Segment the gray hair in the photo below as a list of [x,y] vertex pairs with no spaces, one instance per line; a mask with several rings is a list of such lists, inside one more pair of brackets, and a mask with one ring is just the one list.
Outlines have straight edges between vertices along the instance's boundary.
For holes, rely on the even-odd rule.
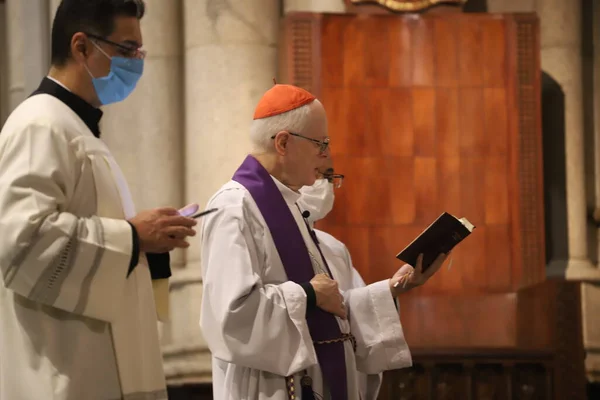
[[250,129],[250,139],[252,146],[254,152],[270,152],[274,150],[274,141],[270,138],[281,131],[287,131],[295,133],[302,133],[310,119],[310,115],[311,111],[316,104],[321,104],[316,98],[313,102],[287,112],[262,119],[253,120]]

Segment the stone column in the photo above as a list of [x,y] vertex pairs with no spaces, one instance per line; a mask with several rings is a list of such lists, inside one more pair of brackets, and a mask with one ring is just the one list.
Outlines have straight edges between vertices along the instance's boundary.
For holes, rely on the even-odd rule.
[[49,19],[48,20],[50,25],[49,25],[51,28],[55,15],[56,11],[58,7],[61,2],[61,0],[47,0],[48,2],[49,11],[48,15]]
[[51,47],[51,34],[54,18],[58,7],[62,0],[45,0],[47,1],[48,13],[48,34],[47,41],[50,49]]
[[37,88],[42,78],[47,74],[50,63],[49,59],[48,24],[48,10],[46,0],[33,0],[25,2],[18,0],[6,0],[6,40],[8,52],[7,73],[8,101],[8,113],[12,110]]
[[[278,0],[184,0],[186,62],[185,67],[185,131],[186,155],[185,202],[198,202],[203,208],[210,196],[229,179],[250,149],[248,136],[253,110],[261,95],[273,85],[272,80],[276,75],[276,45],[280,12]],[[200,304],[202,292],[199,241],[188,252],[186,269],[177,275],[172,283],[173,323],[181,329],[173,330],[173,345],[165,354],[165,369],[169,383],[210,381],[210,358],[199,328]]]
[[[567,196],[569,243],[569,261],[566,273],[566,278],[589,281],[581,285],[584,346],[586,350],[586,371],[590,380],[600,381],[600,337],[600,325],[597,317],[600,313],[600,270],[589,261],[588,254],[588,246],[586,232],[586,216],[587,212],[585,186],[584,157],[584,136],[581,39],[581,3],[577,1],[547,0],[488,0],[489,12],[510,12],[537,11],[540,19],[541,27],[541,47],[542,67],[558,81],[565,93],[566,135],[565,141],[567,184]],[[595,77],[596,97],[600,86],[600,41],[595,40]],[[594,5],[594,22],[596,39],[600,31],[600,7]],[[600,160],[600,122],[596,117],[595,124],[597,142],[596,161]],[[597,209],[600,209],[600,190],[596,190]],[[596,170],[596,181],[600,182],[600,163]],[[600,107],[600,100],[595,105],[597,114]]]
[[6,81],[8,106],[7,111],[9,114],[25,97],[25,76],[23,67],[24,58],[23,54],[24,48],[22,29],[26,24],[24,10],[21,5],[22,1],[18,0],[7,0],[5,4],[6,18],[6,30],[7,68]]
[[[102,124],[103,138],[113,153],[127,178],[137,210],[162,206],[183,207],[183,92],[182,69],[181,0],[146,0],[146,14],[141,21],[144,48],[148,51],[144,66],[144,73],[134,92],[123,102],[104,107],[105,113]],[[173,272],[184,265],[184,251],[175,251],[171,253]],[[170,323],[161,326],[163,344],[169,343],[174,326]]]
[[334,13],[341,13],[345,12],[345,5],[344,0],[285,0],[284,5],[284,11],[286,14],[292,12],[311,12]]
[[564,2],[560,0],[542,0],[537,2],[537,10],[540,18],[541,30],[541,50],[542,66],[561,86],[565,94],[565,109],[566,131],[565,143],[566,161],[569,260],[565,276],[569,279],[600,279],[600,271],[590,261],[588,256],[587,229],[587,212],[585,185],[584,156],[582,69],[581,36],[581,2]]
[[[582,306],[583,326],[584,346],[586,350],[586,371],[588,380],[592,382],[600,382],[600,320],[597,318],[600,313],[600,279],[595,282],[582,283]],[[596,189],[596,210],[600,210],[600,35],[600,4],[592,2],[593,16],[593,58],[594,70],[593,74],[594,110],[595,150],[595,172],[594,176]],[[600,243],[598,248],[600,252]]]
[[6,51],[7,47],[6,30],[6,7],[4,2],[0,2],[0,47],[3,47],[0,51],[0,127],[2,127],[7,116],[8,103],[7,105],[8,98],[7,93],[7,61],[8,55]]
[[48,40],[49,24],[47,0],[31,0],[27,1],[19,1],[21,9],[21,15],[25,17],[25,23],[19,27],[22,33],[23,41],[23,64],[21,67],[24,71],[24,83],[25,97],[37,89],[42,78],[47,75],[50,65],[50,40]]
[[488,8],[491,13],[528,12],[537,11],[540,20],[541,38],[541,58],[542,68],[552,76],[561,86],[565,94],[565,102],[566,136],[565,141],[566,163],[569,261],[567,266],[566,275],[567,279],[584,280],[600,280],[600,270],[590,262],[588,255],[587,220],[586,194],[585,190],[583,112],[581,33],[581,4],[577,1],[547,0],[488,0]]
[[[183,188],[181,183],[183,167],[182,150],[183,128],[183,112],[182,101],[183,97],[181,39],[181,3],[177,0],[145,0],[147,8],[141,24],[144,46],[148,53],[144,65],[144,73],[135,90],[125,101],[104,107],[105,114],[102,121],[102,132],[103,138],[110,148],[127,178],[137,210],[161,206],[181,207]],[[183,262],[180,254],[177,261],[181,266]]]

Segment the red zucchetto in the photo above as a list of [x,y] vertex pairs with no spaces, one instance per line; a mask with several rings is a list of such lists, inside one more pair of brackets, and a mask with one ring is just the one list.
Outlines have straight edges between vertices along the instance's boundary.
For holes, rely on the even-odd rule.
[[310,103],[316,99],[316,97],[304,89],[292,85],[280,84],[275,84],[272,88],[267,91],[263,96],[256,107],[253,119],[261,119],[284,113]]

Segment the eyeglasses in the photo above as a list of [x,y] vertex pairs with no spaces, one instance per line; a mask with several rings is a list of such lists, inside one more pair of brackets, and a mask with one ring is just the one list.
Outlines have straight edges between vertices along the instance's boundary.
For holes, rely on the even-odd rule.
[[94,39],[111,45],[116,47],[123,57],[129,58],[133,58],[144,59],[146,56],[146,51],[139,48],[133,46],[129,46],[114,42],[105,38],[92,34],[84,32],[87,36]]
[[343,182],[344,176],[343,174],[329,174],[325,173],[324,175],[323,173],[323,178],[328,180],[329,182],[333,184],[334,188],[336,188],[336,189],[341,187]]
[[[325,153],[327,150],[329,146],[330,139],[328,138],[323,139],[325,140],[320,141],[316,139],[310,138],[296,133],[290,132],[288,131],[289,134],[293,136],[301,138],[312,142],[318,145],[320,153]],[[276,135],[272,135],[271,139],[275,139]]]

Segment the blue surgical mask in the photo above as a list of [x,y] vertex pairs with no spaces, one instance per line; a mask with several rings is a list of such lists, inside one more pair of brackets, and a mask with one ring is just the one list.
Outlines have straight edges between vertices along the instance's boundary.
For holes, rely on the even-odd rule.
[[122,101],[129,96],[136,86],[143,73],[144,60],[140,58],[129,58],[116,56],[110,57],[98,46],[94,43],[95,47],[111,60],[110,72],[107,76],[96,78],[92,75],[86,64],[86,69],[92,78],[92,82],[98,97],[102,105],[106,105]]

